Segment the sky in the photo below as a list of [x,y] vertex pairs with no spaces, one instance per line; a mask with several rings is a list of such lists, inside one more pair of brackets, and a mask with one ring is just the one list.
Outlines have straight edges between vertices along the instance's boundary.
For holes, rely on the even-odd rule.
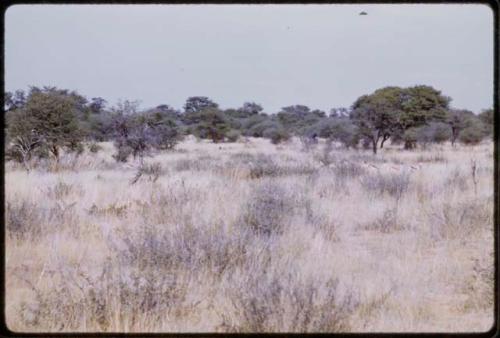
[[[431,85],[453,99],[450,105],[476,112],[493,106],[493,13],[489,7],[478,4],[456,5],[444,4],[436,5],[410,4],[388,5],[377,4],[325,5],[13,5],[5,13],[5,86],[7,91],[47,85],[74,90],[89,98],[101,96],[112,105],[121,100],[140,100],[142,109],[167,104],[180,110],[189,96],[208,96],[223,108],[240,107],[246,101],[258,102],[270,114],[285,106],[299,104],[326,111],[333,107],[348,107],[360,96],[385,86]],[[358,15],[363,10],[369,15]]]

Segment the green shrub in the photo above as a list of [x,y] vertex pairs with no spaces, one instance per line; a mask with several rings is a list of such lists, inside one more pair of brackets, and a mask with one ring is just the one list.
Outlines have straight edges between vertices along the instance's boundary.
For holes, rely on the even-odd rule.
[[239,131],[232,129],[226,135],[227,140],[230,142],[235,142],[240,138],[241,134]]

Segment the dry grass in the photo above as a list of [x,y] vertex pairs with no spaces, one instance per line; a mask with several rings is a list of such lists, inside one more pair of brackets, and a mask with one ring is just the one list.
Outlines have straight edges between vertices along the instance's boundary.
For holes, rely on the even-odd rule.
[[308,148],[295,139],[277,147],[262,139],[248,139],[241,143],[213,144],[187,139],[174,152],[160,153],[141,162],[126,164],[114,162],[112,145],[103,143],[98,153],[87,150],[79,157],[65,154],[58,165],[48,162],[32,163],[30,172],[13,163],[6,163],[6,317],[9,328],[18,331],[211,332],[332,332],[487,331],[493,322],[493,144],[465,147],[441,146],[408,152],[387,145],[376,157],[366,151],[346,150],[321,142]]

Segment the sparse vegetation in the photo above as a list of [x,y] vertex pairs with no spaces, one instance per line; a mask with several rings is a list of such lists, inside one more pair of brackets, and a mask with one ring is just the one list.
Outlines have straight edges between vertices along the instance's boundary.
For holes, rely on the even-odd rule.
[[[299,104],[284,107],[274,115],[255,102],[246,102],[239,108],[222,109],[207,96],[189,97],[181,111],[164,104],[143,110],[136,101],[123,101],[109,108],[100,97],[89,100],[75,92],[48,87],[6,93],[6,295],[6,323],[13,331],[214,332],[270,332],[477,331],[490,329],[493,311],[493,201],[492,110],[479,114],[450,107],[450,98],[430,86],[385,87],[358,98],[350,108],[335,108],[328,113]],[[440,297],[422,297],[431,290]]]
[[[481,144],[473,150],[461,145],[442,145],[438,150],[417,148],[414,152],[400,151],[397,145],[388,144],[375,155],[321,139],[308,152],[296,137],[279,149],[268,140],[250,137],[246,143],[223,144],[189,138],[176,145],[176,151],[154,151],[149,158],[115,162],[113,142],[96,143],[100,152],[60,153],[58,170],[46,170],[41,162],[34,162],[29,172],[14,162],[7,162],[6,181],[7,279],[6,316],[9,329],[27,331],[102,331],[155,332],[176,331],[249,332],[363,332],[377,328],[384,331],[446,330],[463,331],[489,328],[493,303],[493,204],[491,144]],[[420,296],[431,289],[440,293],[440,299],[424,299]],[[458,310],[447,318],[449,306]],[[387,320],[397,313],[401,321]],[[470,315],[482,320],[469,322]],[[400,322],[413,323],[401,328]]]

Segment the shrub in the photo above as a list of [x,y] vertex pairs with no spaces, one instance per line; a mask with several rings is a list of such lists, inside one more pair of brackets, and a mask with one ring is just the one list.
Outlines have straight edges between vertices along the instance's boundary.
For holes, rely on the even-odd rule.
[[396,231],[404,230],[404,226],[400,222],[398,218],[397,210],[396,208],[392,208],[384,211],[383,215],[379,218],[376,219],[372,222],[365,224],[359,226],[360,229],[365,230],[374,231],[378,231],[382,233],[390,233]]
[[97,153],[102,150],[102,146],[101,146],[98,144],[94,142],[89,145],[89,151],[92,153]]
[[124,144],[119,143],[117,146],[117,152],[113,155],[111,156],[118,162],[127,162],[129,156],[132,154],[133,150],[132,148]]
[[300,140],[302,146],[302,150],[306,152],[310,152],[312,150],[317,146],[318,142],[317,138],[314,136],[302,136],[301,135]]
[[57,182],[53,187],[49,187],[47,190],[47,196],[51,198],[56,200],[60,200],[65,197],[69,195],[74,191],[74,187],[72,184],[68,184],[62,181]]
[[342,160],[334,165],[333,169],[337,177],[341,179],[352,178],[358,177],[359,176],[365,174],[365,169],[360,165],[354,162],[346,161],[347,160]]
[[421,163],[445,163],[448,161],[446,157],[440,152],[436,153],[435,153],[429,156],[419,155],[416,160],[416,162]]
[[284,223],[287,215],[293,211],[293,205],[292,201],[283,188],[278,183],[266,182],[253,190],[246,208],[242,216],[241,222],[245,227],[249,227],[255,234],[269,236],[272,234],[281,234],[284,229]]
[[263,137],[270,139],[273,144],[278,144],[282,142],[287,141],[290,137],[290,135],[282,128],[274,128],[270,129],[266,129],[263,133]]
[[31,203],[23,200],[21,203],[17,204],[6,202],[6,211],[5,215],[7,235],[14,238],[23,239],[34,239],[40,236],[42,231],[42,224],[43,216],[40,212],[39,208],[35,203]]
[[416,128],[411,128],[407,130],[406,130],[403,135],[403,139],[405,143],[405,149],[414,149],[418,140],[418,129]]
[[229,142],[235,142],[239,139],[241,135],[239,131],[232,129],[226,135],[226,137]]
[[280,173],[281,167],[269,156],[264,155],[260,155],[255,157],[254,162],[252,162],[250,169],[250,176],[252,179],[256,179],[267,176],[274,177],[278,176]]
[[195,124],[193,130],[197,136],[203,139],[209,139],[216,143],[224,140],[229,129],[229,122],[227,118],[222,111],[215,108],[207,108],[200,111],[190,113],[190,117]]
[[236,319],[230,320],[225,317],[221,327],[225,330],[231,332],[304,332],[325,333],[346,332],[350,330],[350,317],[353,313],[357,303],[351,295],[339,296],[337,280],[333,278],[325,280],[309,279],[303,280],[296,274],[291,273],[267,272],[265,268],[261,268],[260,271],[253,271],[249,280],[245,281],[245,286],[241,288],[233,288],[229,291]]
[[361,180],[362,186],[367,190],[374,193],[381,194],[386,193],[394,197],[398,200],[400,200],[403,194],[408,191],[410,184],[410,174],[405,172],[397,174],[391,175],[384,175],[380,174],[363,176]]
[[459,141],[464,144],[467,145],[475,145],[481,142],[484,137],[484,130],[479,126],[476,124],[469,126],[462,130],[459,135]]
[[452,135],[452,131],[449,125],[441,122],[433,122],[429,124],[420,127],[415,130],[416,134],[416,141],[424,147],[431,143],[441,143],[451,139]]
[[433,225],[433,234],[440,239],[445,239],[469,236],[479,229],[491,229],[493,226],[493,213],[490,206],[486,203],[476,200],[469,200],[457,204],[445,203],[439,206],[435,206],[429,215],[430,219],[428,223]]
[[141,177],[148,177],[148,181],[156,182],[159,177],[162,173],[162,168],[160,163],[153,163],[149,164],[147,163],[141,162],[138,168],[134,177],[131,181],[131,184],[135,184]]

